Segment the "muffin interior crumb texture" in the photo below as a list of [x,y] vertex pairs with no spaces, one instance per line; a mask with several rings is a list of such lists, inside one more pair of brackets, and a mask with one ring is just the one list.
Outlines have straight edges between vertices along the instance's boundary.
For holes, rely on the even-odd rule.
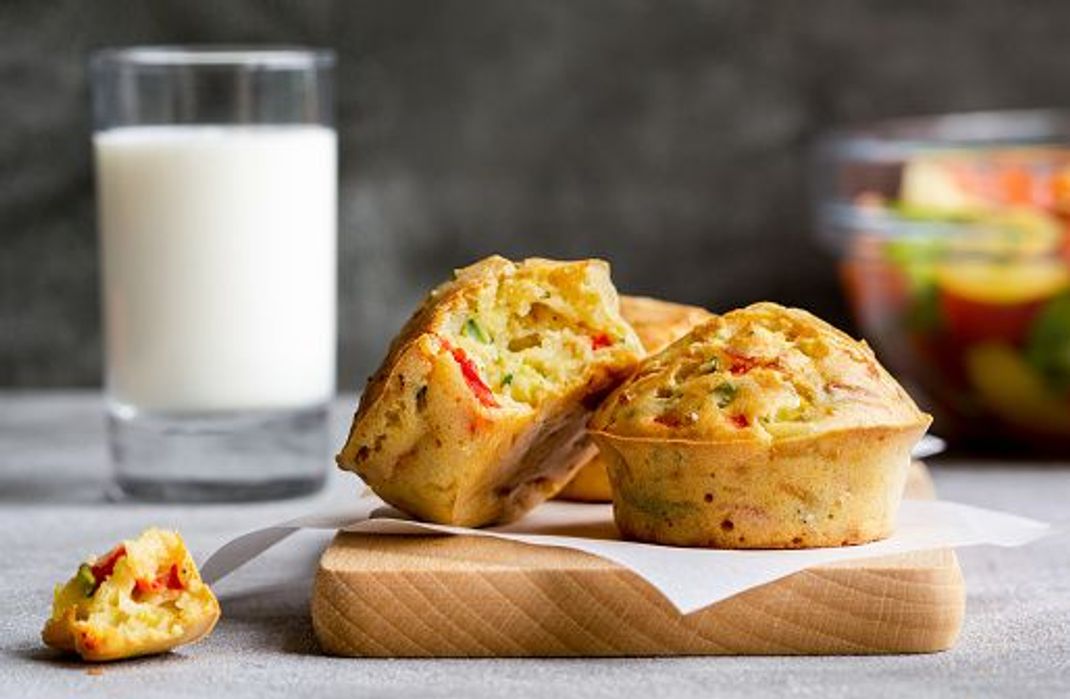
[[633,332],[606,303],[606,290],[590,277],[588,266],[535,262],[508,267],[499,276],[463,295],[447,319],[441,338],[460,366],[466,382],[485,405],[519,408],[539,405],[544,398],[584,378],[592,362],[597,363],[599,354],[609,355],[624,347],[633,353],[638,344]]
[[640,433],[695,440],[770,439],[810,435],[817,431],[868,424],[909,424],[917,421],[918,408],[878,363],[869,348],[804,311],[761,303],[714,318],[642,364],[638,372],[596,417],[594,428],[622,434]]

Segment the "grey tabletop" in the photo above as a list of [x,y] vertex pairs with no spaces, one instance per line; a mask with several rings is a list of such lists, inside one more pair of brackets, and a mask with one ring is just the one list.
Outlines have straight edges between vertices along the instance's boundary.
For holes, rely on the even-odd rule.
[[[301,533],[219,583],[217,590],[225,612],[216,632],[204,642],[163,656],[107,665],[96,671],[42,648],[38,632],[48,612],[52,585],[69,574],[74,562],[153,523],[181,529],[198,560],[235,534],[355,496],[360,487],[355,477],[333,472],[326,489],[315,496],[264,504],[183,506],[108,501],[106,495],[109,476],[100,395],[90,392],[0,393],[0,653],[0,696],[162,696],[185,695],[251,697],[464,696],[580,696],[601,697],[818,696],[824,698],[866,696],[1070,696],[1070,537],[1056,535],[1021,549],[972,548],[959,554],[968,588],[967,614],[961,638],[954,650],[925,656],[780,658],[776,657],[589,660],[378,660],[330,658],[320,654],[309,623],[308,594],[317,551],[328,542],[325,533]],[[1051,521],[1065,521],[1070,498],[1070,464],[958,463],[937,460],[932,468],[939,493],[943,498],[1016,512]],[[340,400],[332,413],[340,440],[352,409],[352,400]]]

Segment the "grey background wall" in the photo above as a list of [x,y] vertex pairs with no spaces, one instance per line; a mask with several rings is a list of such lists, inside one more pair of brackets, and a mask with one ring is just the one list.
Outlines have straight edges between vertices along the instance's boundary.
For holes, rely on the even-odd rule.
[[620,288],[724,308],[764,297],[800,304],[845,323],[832,261],[813,244],[806,208],[806,146],[819,131],[838,124],[894,115],[1002,107],[1057,106],[1070,104],[1070,3],[1053,0],[852,1],[848,0],[459,0],[387,2],[286,2],[161,0],[140,2],[7,2],[0,6],[0,386],[96,385],[100,375],[96,256],[84,67],[87,51],[102,45],[190,42],[286,42],[330,46],[337,50],[342,173],[340,222],[341,388],[356,388],[424,289],[455,267],[495,250],[508,255],[601,256],[611,259]]

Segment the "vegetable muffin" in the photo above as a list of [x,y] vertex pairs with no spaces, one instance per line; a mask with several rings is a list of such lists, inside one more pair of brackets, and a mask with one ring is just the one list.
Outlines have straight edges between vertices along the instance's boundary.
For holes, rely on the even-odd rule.
[[[698,307],[673,303],[645,297],[621,296],[621,314],[636,332],[647,353],[656,353],[689,331],[696,325],[711,318],[712,314],[706,310]],[[593,502],[612,502],[612,494],[604,459],[596,452],[557,496],[563,499]]]
[[932,422],[876,360],[870,348],[804,311],[761,302],[711,319],[660,353],[645,360],[635,374],[607,399],[591,421],[592,436],[606,458],[614,493],[614,515],[622,535],[638,540],[672,545],[729,548],[797,548],[859,544],[890,535],[905,480],[911,449]]
[[42,637],[46,645],[76,653],[86,660],[104,661],[163,652],[200,639],[211,631],[220,615],[220,607],[209,587],[204,583],[180,536],[175,532],[152,528],[145,531],[138,539],[124,541],[104,555],[83,563],[67,584],[56,586],[51,617],[45,624]]
[[347,441],[337,460],[341,468],[356,472],[385,501],[423,520],[466,526],[479,526],[513,520],[556,493],[595,449],[583,432],[586,420],[608,392],[635,369],[642,354],[638,338],[619,313],[619,300],[606,263],[596,260],[566,262],[530,258],[517,264],[495,255],[456,272],[455,277],[432,292],[402,330],[363,395]]

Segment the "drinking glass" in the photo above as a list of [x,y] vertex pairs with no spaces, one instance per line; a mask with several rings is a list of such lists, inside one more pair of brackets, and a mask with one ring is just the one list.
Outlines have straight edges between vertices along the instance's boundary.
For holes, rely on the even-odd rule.
[[134,47],[98,51],[90,60],[105,356],[105,389],[110,446],[118,488],[130,496],[166,500],[234,500],[279,497],[314,491],[322,485],[329,460],[328,404],[335,391],[337,138],[333,127],[332,52],[297,48]]

